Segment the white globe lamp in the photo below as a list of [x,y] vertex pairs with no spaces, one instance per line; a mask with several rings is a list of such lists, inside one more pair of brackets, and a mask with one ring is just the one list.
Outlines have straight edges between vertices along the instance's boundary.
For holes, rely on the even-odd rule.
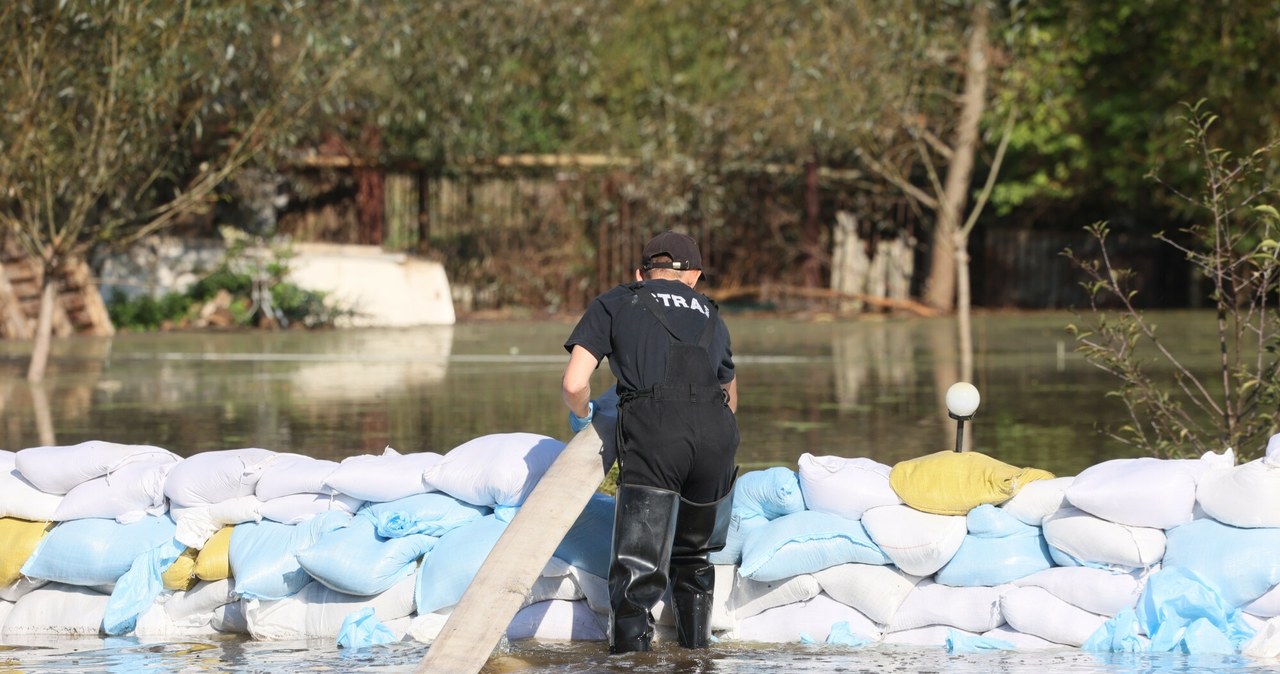
[[945,399],[950,417],[957,420],[957,430],[955,451],[960,453],[963,449],[963,432],[964,422],[973,417],[980,403],[980,395],[978,389],[968,382],[957,382],[947,389]]

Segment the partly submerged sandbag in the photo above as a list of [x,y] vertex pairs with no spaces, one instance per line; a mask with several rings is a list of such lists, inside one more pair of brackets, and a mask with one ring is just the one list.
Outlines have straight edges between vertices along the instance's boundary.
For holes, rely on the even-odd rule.
[[176,527],[168,516],[147,516],[136,522],[125,524],[106,519],[75,520],[58,524],[44,537],[39,546],[21,569],[24,575],[56,582],[90,587],[111,586],[128,571],[138,556],[172,539]]
[[22,576],[21,569],[53,526],[50,522],[40,521],[30,521],[6,517],[0,519],[0,588],[15,584]]
[[798,478],[803,497],[804,506],[811,510],[835,514],[851,519],[859,519],[866,510],[875,507],[903,503],[889,483],[891,467],[867,458],[849,458],[838,456],[815,456],[805,452],[798,461]]
[[1069,505],[1046,518],[1043,525],[1043,534],[1049,545],[1053,561],[1060,566],[1091,566],[1126,571],[1147,568],[1159,563],[1165,555],[1166,533],[1160,529],[1119,524],[1090,514]]
[[50,494],[42,491],[25,479],[15,467],[15,453],[5,450],[0,450],[0,517],[10,517],[34,521],[51,521],[55,512],[63,497],[59,494]]
[[262,473],[276,453],[259,447],[203,452],[184,459],[173,467],[165,483],[165,495],[175,504],[181,506],[209,506],[240,497],[252,496]]
[[1107,622],[1106,617],[1088,612],[1056,597],[1044,588],[1032,586],[1013,587],[1003,594],[1001,600],[1001,612],[1010,627],[1020,632],[1037,636],[1055,643],[1078,647],[1088,641],[1091,635]]
[[1014,581],[1013,585],[1040,587],[1070,604],[1096,614],[1111,617],[1126,608],[1135,607],[1145,584],[1146,575],[1142,573],[1115,571],[1101,568],[1056,566]]
[[918,576],[931,576],[952,558],[963,542],[967,534],[967,525],[965,516],[940,515],[923,512],[906,505],[889,505],[868,509],[863,515],[861,521],[870,537],[898,568],[907,573]]
[[71,636],[76,635],[97,635],[101,633],[102,619],[110,596],[88,588],[58,583],[50,583],[23,596],[14,605],[3,625],[3,629],[0,633],[7,637],[36,634]]
[[488,507],[521,505],[537,483],[566,446],[564,442],[544,435],[519,432],[491,434],[475,438],[452,449],[440,461],[425,470],[424,481],[428,486],[471,504]]
[[855,608],[877,623],[888,625],[905,599],[922,579],[905,573],[892,566],[861,564],[841,564],[812,574],[823,593],[840,602]]
[[112,473],[128,463],[176,463],[181,458],[166,449],[145,445],[131,445],[96,440],[92,440],[69,446],[47,446],[27,448],[16,452],[15,467],[27,481],[42,491],[52,494],[64,494],[83,482]]
[[230,567],[237,594],[247,599],[276,600],[292,595],[313,580],[297,561],[297,553],[315,543],[324,534],[344,526],[352,519],[349,514],[338,512],[329,512],[297,525],[285,525],[268,521],[244,523],[236,526],[231,536],[229,551]]
[[425,555],[418,573],[415,599],[417,613],[422,614],[431,613],[456,605],[478,572],[485,559],[506,529],[508,523],[494,515],[487,515],[456,528],[440,537],[433,549]]
[[424,472],[444,458],[440,454],[432,452],[401,454],[388,445],[380,455],[362,455],[345,458],[324,480],[324,485],[336,491],[371,503],[391,501],[434,490],[423,481]]
[[945,625],[976,633],[987,631],[1004,623],[1000,608],[1000,598],[1011,586],[987,587],[983,586],[955,587],[938,584],[926,577],[920,581],[904,600],[887,626],[887,631],[893,632],[933,625]]
[[996,506],[985,504],[973,508],[966,517],[968,533],[952,558],[934,574],[934,580],[939,583],[955,586],[992,586],[1001,585],[1049,568],[1053,565],[1048,547],[1039,527],[1026,524]]
[[1257,600],[1280,582],[1280,529],[1266,528],[1237,528],[1209,519],[1199,519],[1170,530],[1162,571],[1172,567],[1181,567],[1193,573],[1222,596],[1230,606],[1238,608]]
[[338,635],[347,616],[364,609],[372,609],[379,620],[387,622],[409,616],[413,612],[414,580],[410,576],[385,592],[373,597],[358,597],[337,592],[317,582],[309,583],[293,596],[277,600],[248,600],[243,602],[248,631],[256,640],[291,640],[315,638],[334,638]]
[[1280,455],[1275,458],[1265,456],[1258,459],[1227,470],[1210,472],[1201,478],[1197,486],[1196,498],[1204,512],[1220,522],[1237,527],[1254,528],[1280,528]]
[[314,579],[339,592],[359,596],[372,596],[384,592],[405,578],[414,574],[419,560],[435,545],[437,538],[428,534],[416,533],[389,538],[380,535],[373,520],[362,515],[353,519],[347,526],[325,533],[314,543],[298,551],[296,557],[299,564]]
[[339,465],[336,461],[316,458],[304,455],[289,453],[280,453],[270,459],[262,471],[259,479],[255,486],[255,496],[264,501],[296,494],[334,493],[332,487],[327,486],[325,481]]
[[115,519],[124,523],[135,521],[147,515],[163,515],[167,509],[164,488],[167,476],[178,463],[172,462],[131,462],[119,467],[109,474],[85,481],[69,490],[61,501],[53,516],[55,521],[95,518]]
[[527,605],[518,611],[508,626],[506,634],[508,640],[534,639],[552,641],[607,641],[607,618],[592,611],[585,601],[548,600]]
[[811,599],[772,608],[739,621],[737,626],[726,638],[744,641],[776,643],[825,643],[833,631],[847,632],[868,640],[878,640],[882,634],[880,627],[860,612],[823,594],[819,594]]
[[900,462],[891,469],[889,480],[894,492],[908,505],[924,512],[946,515],[963,515],[976,506],[984,504],[1000,504],[1010,499],[1025,485],[1033,481],[1055,478],[1050,472],[1033,468],[1019,468],[977,452],[956,452],[948,450]]
[[745,544],[739,572],[742,576],[762,581],[770,581],[818,571],[835,565],[847,563],[890,564],[890,560],[876,545],[868,535],[861,522],[826,513],[803,511],[773,519],[752,534]]
[[1199,459],[1160,459],[1151,457],[1115,459],[1093,465],[1080,472],[1065,493],[1066,499],[1073,506],[1102,519],[1131,526],[1166,529],[1192,521],[1196,501],[1197,481],[1212,471],[1229,469],[1234,464],[1234,453],[1228,450],[1222,455],[1208,453]]
[[809,573],[775,581],[758,581],[747,578],[739,578],[733,586],[728,599],[728,606],[735,619],[739,621],[775,607],[809,600],[821,593],[822,588],[815,577]]
[[732,511],[745,517],[759,516],[769,520],[804,510],[806,506],[797,474],[789,468],[781,467],[772,467],[766,469],[748,472],[739,476],[734,485],[733,494]]

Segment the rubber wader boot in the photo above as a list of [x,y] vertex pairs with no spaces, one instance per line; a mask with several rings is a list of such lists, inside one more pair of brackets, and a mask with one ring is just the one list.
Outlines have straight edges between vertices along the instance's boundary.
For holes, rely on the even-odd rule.
[[612,613],[610,653],[649,651],[654,632],[654,620],[651,610],[667,590],[669,565],[680,497],[677,492],[648,486],[622,485],[618,487],[608,583]]
[[672,601],[679,644],[687,648],[704,648],[709,645],[711,632],[711,617],[714,583],[714,567],[708,560],[708,554],[721,550],[726,542],[732,508],[732,487],[729,493],[716,502],[705,504],[696,504],[682,499],[679,510],[670,566],[672,578]]

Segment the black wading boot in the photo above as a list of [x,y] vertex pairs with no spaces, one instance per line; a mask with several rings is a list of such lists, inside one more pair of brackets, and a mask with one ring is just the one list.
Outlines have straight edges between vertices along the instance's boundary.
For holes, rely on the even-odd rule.
[[612,612],[612,622],[610,634],[610,652],[615,654],[636,651],[648,651],[654,634],[654,620],[651,610],[667,589],[668,571],[680,497],[676,492],[648,486],[620,485],[617,492],[615,517],[608,582]]
[[732,487],[729,493],[714,503],[698,504],[681,499],[670,565],[672,580],[672,601],[679,644],[687,648],[704,648],[709,645],[711,632],[710,620],[714,585],[714,567],[708,560],[708,555],[723,548],[726,542],[732,507]]

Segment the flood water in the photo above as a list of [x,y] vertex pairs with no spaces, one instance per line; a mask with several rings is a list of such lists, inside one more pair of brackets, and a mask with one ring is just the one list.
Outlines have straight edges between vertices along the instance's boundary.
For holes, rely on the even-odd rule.
[[[23,380],[29,343],[0,342],[0,447],[15,450],[46,443],[71,444],[90,439],[157,445],[183,454],[251,446],[335,459],[394,447],[401,452],[444,451],[482,434],[519,431],[569,438],[558,382],[567,358],[561,344],[573,325],[563,321],[469,322],[449,327],[298,332],[129,334],[107,339],[57,340],[47,381],[34,389]],[[741,464],[744,471],[775,465],[794,467],[802,453],[868,457],[887,464],[954,447],[955,424],[943,409],[944,390],[960,377],[952,319],[807,320],[729,316],[740,390]],[[1136,454],[1101,431],[1124,422],[1123,406],[1105,395],[1118,383],[1080,357],[1064,327],[1079,319],[1069,313],[976,315],[974,377],[983,399],[971,424],[974,448],[1009,463],[1071,475],[1099,461]],[[493,661],[494,671],[595,672],[993,672],[1266,671],[1270,665],[1237,658],[1085,654],[1076,650],[948,655],[944,650],[882,646],[854,650],[820,646],[752,647],[731,644],[702,657],[676,650],[618,658],[604,657],[602,644],[515,644],[509,657]],[[332,643],[262,643],[232,638],[161,644],[125,638],[0,642],[0,671],[409,671],[420,660],[423,646],[408,643],[344,653]],[[1197,368],[1210,369],[1217,345],[1208,313],[1156,314],[1162,335]],[[613,382],[603,366],[592,384],[597,395]]]

